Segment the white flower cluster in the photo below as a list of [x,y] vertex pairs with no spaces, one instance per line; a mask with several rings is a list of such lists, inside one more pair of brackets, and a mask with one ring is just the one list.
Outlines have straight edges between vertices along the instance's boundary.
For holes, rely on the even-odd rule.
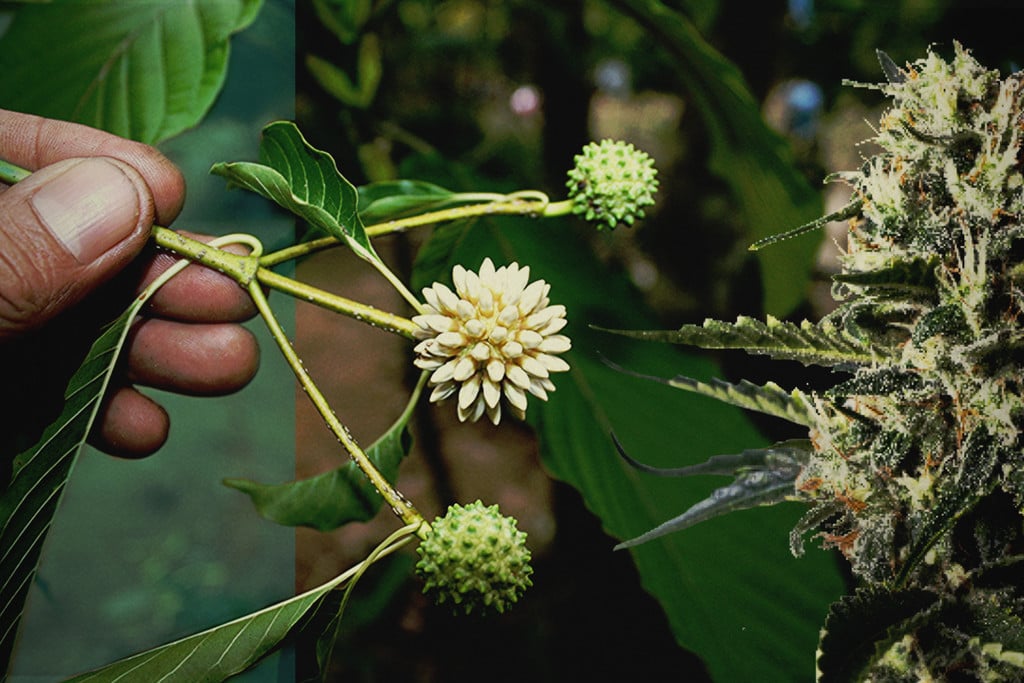
[[569,370],[568,364],[556,355],[569,350],[571,343],[568,337],[559,333],[566,324],[564,305],[550,305],[548,294],[550,287],[543,279],[529,283],[529,268],[514,263],[496,269],[490,258],[485,258],[477,274],[458,265],[453,268],[454,292],[440,282],[423,289],[425,312],[412,318],[418,327],[415,366],[433,371],[428,382],[434,387],[429,400],[438,402],[458,393],[458,416],[461,421],[476,421],[485,413],[494,425],[500,422],[502,397],[513,415],[523,419],[527,405],[527,392],[545,401],[554,387],[549,374]]

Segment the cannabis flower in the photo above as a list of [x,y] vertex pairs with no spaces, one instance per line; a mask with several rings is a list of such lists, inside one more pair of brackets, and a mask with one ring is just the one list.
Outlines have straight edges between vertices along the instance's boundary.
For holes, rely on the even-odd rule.
[[417,572],[425,582],[424,593],[432,595],[438,604],[452,603],[453,610],[462,609],[467,615],[475,609],[502,613],[517,600],[532,583],[529,577],[532,573],[531,555],[525,544],[526,534],[518,529],[515,518],[503,516],[496,505],[486,507],[479,500],[466,506],[456,504],[449,507],[446,515],[435,520],[427,537],[417,549],[421,557],[416,566]]
[[502,395],[510,411],[519,418],[524,418],[528,392],[543,400],[555,389],[549,374],[569,370],[568,364],[556,355],[570,349],[569,337],[558,333],[566,324],[564,305],[549,305],[548,293],[551,287],[543,279],[529,283],[529,268],[513,263],[496,269],[489,258],[485,258],[477,274],[458,265],[453,268],[454,292],[440,282],[423,289],[425,312],[412,318],[418,327],[415,366],[432,372],[429,382],[433,389],[429,400],[438,402],[458,393],[458,416],[461,421],[476,421],[485,413],[494,425],[500,422]]
[[642,207],[655,204],[653,196],[658,187],[657,172],[651,157],[631,144],[619,141],[605,140],[599,143],[589,143],[575,159],[575,167],[568,172],[567,186],[570,198],[574,203],[573,212],[581,215],[587,220],[597,222],[599,230],[605,223],[611,230],[621,223],[629,225],[645,215]]

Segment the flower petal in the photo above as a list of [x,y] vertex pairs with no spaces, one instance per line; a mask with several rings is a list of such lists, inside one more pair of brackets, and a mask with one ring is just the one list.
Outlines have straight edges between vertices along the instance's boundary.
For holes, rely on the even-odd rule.
[[525,411],[527,404],[526,392],[522,389],[507,382],[504,385],[504,393],[508,401],[513,408],[517,408],[521,411]]
[[538,305],[543,295],[545,283],[543,280],[538,280],[526,287],[523,292],[518,304],[518,308],[522,315],[527,315],[533,311]]
[[533,330],[525,329],[527,330],[521,330],[517,335],[517,340],[522,344],[523,348],[527,350],[539,347],[543,342],[545,338],[540,334]]
[[470,379],[476,372],[476,364],[470,356],[461,356],[456,363],[453,369],[453,379],[458,382],[464,382]]
[[499,385],[488,378],[486,378],[482,381],[481,385],[483,400],[489,409],[496,407],[499,404],[501,396],[501,391]]
[[457,361],[452,360],[437,368],[431,375],[430,380],[431,384],[435,385],[444,383],[452,380]]
[[458,386],[454,383],[449,383],[436,386],[429,397],[429,402],[438,402],[447,398],[453,394]]
[[476,375],[463,382],[459,391],[458,400],[458,404],[461,409],[466,409],[476,400],[479,393],[481,384],[479,376]]
[[523,370],[535,377],[543,378],[548,376],[549,371],[545,364],[533,356],[525,355],[519,359],[519,363]]
[[523,368],[518,365],[508,365],[506,368],[506,388],[510,383],[524,390],[529,387],[531,380],[530,376]]
[[505,373],[505,363],[499,359],[493,358],[486,364],[486,373],[489,379],[493,382],[500,382],[504,379]]
[[548,354],[540,354],[535,358],[550,372],[562,372],[567,371],[571,368],[566,361],[556,356]]
[[538,348],[545,353],[561,353],[567,351],[571,348],[571,341],[566,335],[553,335],[545,338]]

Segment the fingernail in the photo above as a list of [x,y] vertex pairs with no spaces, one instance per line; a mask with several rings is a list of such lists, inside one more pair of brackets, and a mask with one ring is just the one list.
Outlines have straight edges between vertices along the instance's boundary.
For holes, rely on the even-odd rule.
[[57,239],[83,264],[92,262],[128,236],[136,227],[140,210],[140,203],[137,189],[124,172],[113,163],[101,158],[88,158],[80,161],[52,179],[35,192],[31,201],[37,215]]

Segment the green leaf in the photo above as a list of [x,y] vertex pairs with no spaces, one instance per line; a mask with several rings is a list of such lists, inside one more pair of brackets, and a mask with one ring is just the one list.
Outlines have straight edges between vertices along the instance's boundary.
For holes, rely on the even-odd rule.
[[[614,4],[636,18],[650,34],[652,40],[662,44],[676,60],[673,70],[685,86],[708,131],[711,148],[709,164],[712,172],[728,184],[754,241],[808,223],[821,215],[820,199],[796,169],[785,141],[768,127],[761,115],[760,106],[748,88],[738,68],[714,49],[687,18],[658,0],[617,0]],[[815,240],[799,239],[784,248],[758,251],[766,311],[780,316],[789,312],[805,298],[817,245]]]
[[320,22],[337,36],[340,41],[345,44],[350,44],[354,42],[364,25],[370,17],[372,10],[371,0],[313,0],[313,7]]
[[739,316],[734,324],[707,318],[702,325],[684,325],[676,331],[650,331],[606,330],[622,335],[645,340],[684,344],[713,349],[741,349],[749,353],[764,354],[777,359],[796,360],[806,365],[815,364],[846,369],[874,363],[884,351],[877,347],[872,347],[826,319],[816,324],[805,320],[798,324],[767,316],[766,323],[746,316]]
[[356,580],[368,564],[402,546],[416,530],[409,526],[401,529],[383,542],[366,561],[318,587],[254,613],[173,642],[118,661],[104,667],[71,679],[69,683],[107,683],[114,681],[121,683],[217,683],[246,670],[277,646],[309,614],[315,610],[325,596],[345,582]]
[[212,105],[226,78],[230,35],[250,25],[259,11],[263,0],[168,0],[84,2],[77,0],[58,0],[18,8],[8,31],[0,39],[0,97],[5,107],[52,118],[76,121],[152,145],[198,124]]
[[[275,485],[268,485],[242,479],[227,479],[223,484],[249,495],[262,517],[286,526],[307,526],[320,531],[329,531],[351,521],[367,521],[379,511],[383,501],[370,483],[354,463],[350,461],[337,469],[306,479]],[[421,379],[403,412],[382,436],[366,449],[366,454],[386,479],[393,482],[397,477],[399,465],[411,446],[411,438],[407,426],[419,398],[423,383]]]
[[413,180],[396,180],[379,182],[359,187],[359,213],[364,225],[423,213],[439,209],[449,205],[455,194],[448,190],[435,184]]
[[304,138],[294,123],[287,121],[276,121],[263,128],[259,154],[261,163],[243,162],[217,163],[211,169],[211,173],[225,177],[231,185],[236,185],[257,193],[302,218],[315,227],[345,243],[361,258],[380,268],[384,264],[375,252],[366,233],[358,211],[358,193],[355,187],[339,172],[333,159],[329,154],[313,147]]
[[623,549],[636,546],[730,512],[760,506],[772,505],[794,499],[795,482],[803,466],[808,460],[809,451],[805,448],[783,445],[778,445],[765,449],[749,449],[738,454],[714,456],[704,463],[678,468],[652,468],[633,460],[620,448],[620,452],[634,467],[661,476],[688,476],[700,474],[717,474],[736,475],[732,484],[717,489],[707,498],[693,505],[682,514],[637,537],[618,544],[615,549]]
[[41,550],[57,509],[74,462],[89,433],[132,321],[148,297],[138,297],[126,312],[108,326],[93,345],[83,363],[70,379],[64,396],[65,402],[62,412],[55,422],[46,428],[37,444],[15,458],[13,479],[0,496],[0,672],[7,669],[26,598],[37,568]]
[[375,34],[369,33],[363,36],[360,42],[357,60],[357,82],[353,83],[349,75],[331,62],[312,54],[306,56],[306,66],[321,87],[347,107],[365,109],[371,104],[377,91],[382,73],[380,42]]
[[[649,328],[652,322],[624,276],[607,272],[591,257],[588,247],[561,222],[487,218],[470,226],[451,224],[437,230],[418,258],[414,278],[423,278],[418,269],[429,268],[431,278],[447,274],[437,265],[444,260],[476,268],[485,255],[500,263],[516,260],[551,285],[551,302],[566,305],[573,348],[565,356],[572,370],[554,378],[557,388],[545,403],[531,400],[526,416],[538,435],[545,467],[555,476],[580,491],[588,508],[601,519],[606,531],[619,540],[635,537],[709,494],[704,478],[673,480],[646,476],[624,465],[607,434],[613,431],[637,453],[652,454],[655,466],[699,462],[716,453],[741,451],[763,445],[760,437],[738,409],[661,384],[634,379],[609,367],[597,353],[649,374],[668,375],[679,372],[708,379],[718,371],[707,360],[682,354],[672,346],[644,344],[593,330],[591,323],[613,328]],[[660,601],[678,643],[702,656],[715,681],[784,681],[813,679],[813,651],[828,604],[844,590],[832,556],[816,550],[798,561],[788,551],[788,535],[799,514],[799,508],[787,504],[726,515],[631,550],[645,588]],[[587,565],[578,570],[600,572],[600,566]]]

